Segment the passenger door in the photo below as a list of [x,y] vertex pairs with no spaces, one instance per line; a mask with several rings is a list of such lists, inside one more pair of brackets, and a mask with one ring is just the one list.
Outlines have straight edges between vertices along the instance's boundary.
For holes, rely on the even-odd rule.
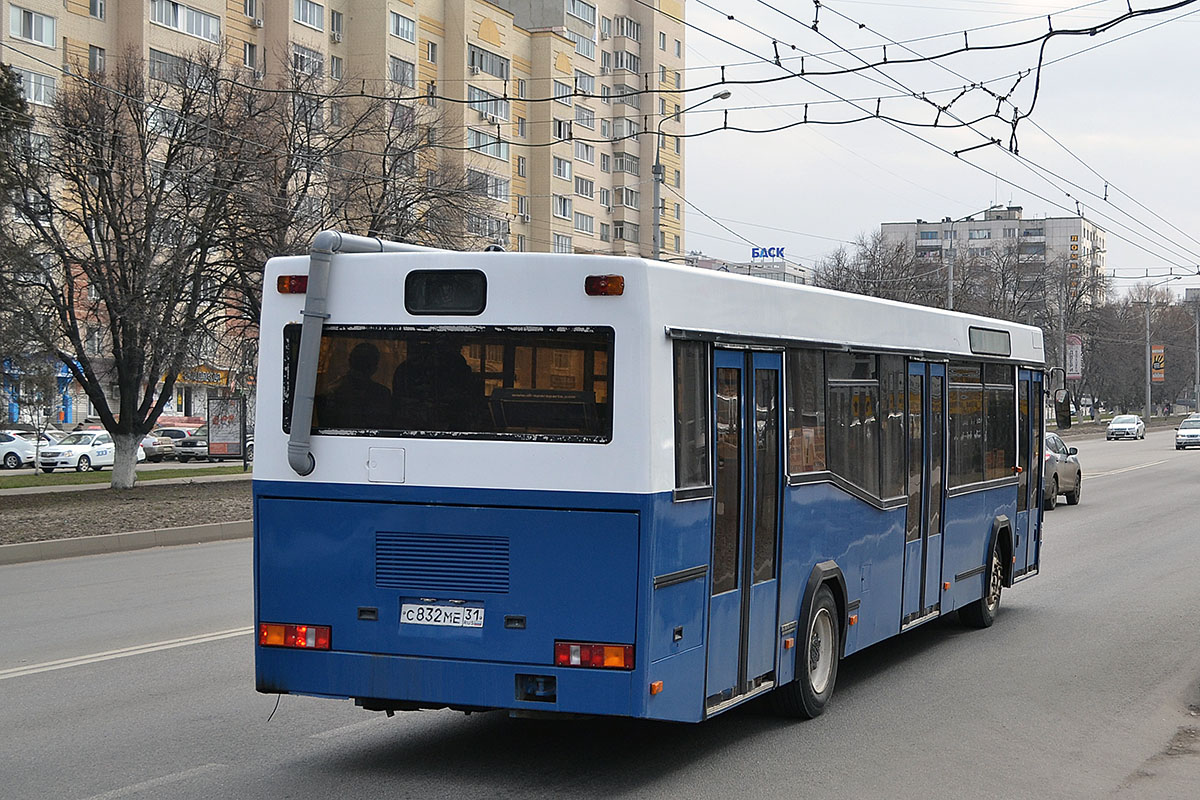
[[940,614],[945,452],[945,365],[910,361],[906,396],[908,458],[906,525],[901,628],[912,625]]
[[1021,368],[1018,373],[1018,496],[1014,554],[1014,578],[1037,570],[1039,555],[1042,501],[1040,490],[1044,463],[1042,374]]
[[777,644],[778,547],[783,479],[781,437],[781,354],[718,350],[714,351],[714,504],[706,701],[708,711],[773,682]]

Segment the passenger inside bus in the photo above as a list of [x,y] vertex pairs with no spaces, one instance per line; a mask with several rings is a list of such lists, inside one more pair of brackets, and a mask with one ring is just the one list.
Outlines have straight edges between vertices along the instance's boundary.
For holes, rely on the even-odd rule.
[[358,429],[382,427],[388,418],[392,404],[391,394],[385,386],[372,379],[380,362],[380,353],[376,346],[369,342],[360,342],[349,352],[347,372],[330,393],[317,398],[319,420],[321,425],[326,427]]
[[469,432],[488,431],[494,428],[486,403],[483,383],[479,375],[472,370],[463,356],[459,345],[446,341],[409,340],[407,358],[395,369],[392,384],[393,420],[396,429]]

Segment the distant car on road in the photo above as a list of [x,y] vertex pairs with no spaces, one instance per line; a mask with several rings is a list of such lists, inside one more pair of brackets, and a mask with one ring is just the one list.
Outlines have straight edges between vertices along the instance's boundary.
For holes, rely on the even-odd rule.
[[1200,446],[1200,415],[1192,415],[1181,422],[1175,433],[1175,448],[1178,450],[1193,446]]
[[[184,463],[193,459],[199,460],[206,459],[213,462],[221,460],[232,459],[241,460],[241,455],[210,455],[207,444],[208,426],[202,426],[194,431],[191,435],[176,442],[176,457],[179,462]],[[246,444],[246,460],[253,460],[253,438],[248,438]]]
[[1106,435],[1107,440],[1123,438],[1145,439],[1145,424],[1140,416],[1127,414],[1114,417],[1110,422],[1107,428]]
[[[38,457],[38,466],[46,473],[51,473],[58,469],[67,469],[72,468],[81,473],[113,466],[115,455],[115,447],[110,433],[86,431],[68,435],[55,445],[42,449]],[[136,459],[140,462],[146,460],[146,455],[139,443]]]
[[34,443],[24,438],[9,432],[1,432],[0,437],[0,464],[6,469],[16,469],[27,464],[33,465],[36,455],[36,447]]
[[1077,448],[1068,446],[1057,434],[1047,432],[1045,438],[1044,461],[1044,485],[1043,508],[1050,511],[1056,507],[1059,494],[1065,494],[1068,505],[1075,505],[1080,502],[1082,477],[1081,467],[1077,454]]

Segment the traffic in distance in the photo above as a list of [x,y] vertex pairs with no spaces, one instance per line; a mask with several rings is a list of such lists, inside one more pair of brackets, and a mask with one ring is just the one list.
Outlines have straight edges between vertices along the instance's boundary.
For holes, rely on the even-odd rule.
[[[111,435],[97,425],[68,433],[52,428],[39,431],[22,429],[0,430],[0,469],[38,468],[47,474],[59,470],[90,471],[112,466],[116,454]],[[209,453],[207,445],[207,425],[196,427],[158,427],[142,438],[136,458],[138,463],[146,462],[159,463],[170,460],[186,463],[192,460],[214,462],[231,459],[242,460],[241,453],[229,454]],[[253,437],[246,440],[246,460],[253,461]]]
[[637,259],[554,254],[445,252],[325,232],[307,256],[272,259],[266,269],[257,389],[254,556],[258,690],[352,699],[366,710],[505,709],[516,715],[582,713],[698,722],[763,694],[784,714],[811,717],[822,713],[834,691],[840,658],[952,612],[973,628],[992,625],[1004,590],[1039,573],[1044,492],[1044,346],[1037,328],[953,312]]

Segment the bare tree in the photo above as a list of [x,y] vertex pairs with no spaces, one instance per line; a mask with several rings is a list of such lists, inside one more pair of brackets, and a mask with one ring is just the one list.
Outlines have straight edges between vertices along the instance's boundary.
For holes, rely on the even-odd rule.
[[862,234],[856,239],[852,252],[842,248],[818,263],[814,282],[818,286],[878,297],[931,306],[941,305],[944,301],[945,286],[939,262],[916,258],[911,243],[887,241],[879,231],[869,234]]
[[173,391],[174,382],[204,321],[221,313],[223,229],[234,197],[245,191],[251,163],[252,106],[237,85],[221,79],[217,52],[145,63],[132,54],[116,61],[107,73],[65,78],[51,109],[38,117],[25,158],[15,160],[10,171],[15,195],[10,219],[0,230],[0,300],[67,367],[87,395],[116,445],[112,487],[132,487],[139,440],[151,429]]

